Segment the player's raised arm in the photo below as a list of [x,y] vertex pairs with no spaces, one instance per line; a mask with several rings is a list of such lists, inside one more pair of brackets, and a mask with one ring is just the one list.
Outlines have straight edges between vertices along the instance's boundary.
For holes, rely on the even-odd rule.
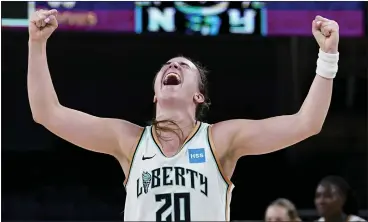
[[[280,116],[262,120],[232,120],[219,123],[213,126],[212,130],[214,140],[218,148],[227,147],[235,159],[245,155],[252,155],[268,153],[287,147],[318,133],[319,133],[325,120],[330,104],[332,93],[333,79],[337,73],[339,54],[338,55],[339,29],[338,24],[334,21],[326,19],[318,15],[312,23],[312,32],[318,43],[320,48],[319,57],[317,61],[317,74],[312,84],[308,94],[303,104],[298,113],[291,115]],[[227,136],[222,136],[225,131]]]
[[142,128],[131,123],[122,120],[96,117],[62,106],[59,102],[54,88],[52,82],[47,62],[46,49],[46,44],[47,40],[58,25],[56,18],[57,10],[46,11],[42,10],[34,13],[30,18],[29,31],[29,50],[28,73],[28,93],[31,110],[34,120],[44,126],[49,130],[60,137],[78,146],[94,151],[114,155],[125,156],[129,155],[136,139],[142,130]]

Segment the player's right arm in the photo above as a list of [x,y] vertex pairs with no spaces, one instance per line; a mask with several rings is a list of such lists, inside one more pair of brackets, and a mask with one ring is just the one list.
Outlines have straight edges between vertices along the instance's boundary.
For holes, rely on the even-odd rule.
[[92,151],[109,154],[119,158],[123,155],[125,157],[129,157],[137,138],[142,131],[141,127],[123,120],[96,117],[82,112],[65,107],[60,104],[53,86],[47,62],[46,49],[46,43],[48,38],[57,27],[56,10],[40,11],[34,13],[30,18],[29,31],[29,50],[28,73],[28,93],[31,110],[34,120],[39,123],[58,136],[76,145]]

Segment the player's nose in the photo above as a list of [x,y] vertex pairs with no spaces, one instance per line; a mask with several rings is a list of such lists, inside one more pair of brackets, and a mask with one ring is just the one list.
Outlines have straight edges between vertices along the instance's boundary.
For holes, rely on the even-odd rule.
[[179,69],[180,66],[178,62],[172,62],[171,64],[170,62],[169,68],[174,69]]

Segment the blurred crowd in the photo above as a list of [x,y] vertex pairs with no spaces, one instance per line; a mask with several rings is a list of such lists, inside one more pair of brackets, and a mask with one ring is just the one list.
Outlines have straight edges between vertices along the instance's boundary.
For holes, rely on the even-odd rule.
[[[327,176],[321,180],[316,188],[314,200],[316,210],[319,216],[318,221],[333,222],[350,222],[367,221],[358,215],[358,211],[359,209],[357,199],[353,190],[343,178],[338,176]],[[268,222],[278,222],[285,221],[298,222],[303,221],[299,215],[296,206],[291,202],[293,201],[284,198],[280,198],[273,201],[267,208],[265,212],[264,220]]]

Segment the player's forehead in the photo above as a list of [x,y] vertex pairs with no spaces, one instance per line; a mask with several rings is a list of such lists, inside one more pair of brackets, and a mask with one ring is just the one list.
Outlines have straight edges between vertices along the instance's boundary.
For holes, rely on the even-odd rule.
[[169,63],[175,62],[179,63],[183,63],[187,64],[190,68],[194,69],[198,69],[197,68],[193,62],[188,59],[184,57],[175,57],[166,62]]
[[317,186],[317,191],[315,192],[320,193],[337,194],[339,193],[339,190],[335,185],[327,183],[325,184],[319,184],[318,188]]
[[273,214],[271,215],[278,214],[286,214],[287,209],[284,207],[277,205],[272,205],[268,207],[266,213],[269,214]]

